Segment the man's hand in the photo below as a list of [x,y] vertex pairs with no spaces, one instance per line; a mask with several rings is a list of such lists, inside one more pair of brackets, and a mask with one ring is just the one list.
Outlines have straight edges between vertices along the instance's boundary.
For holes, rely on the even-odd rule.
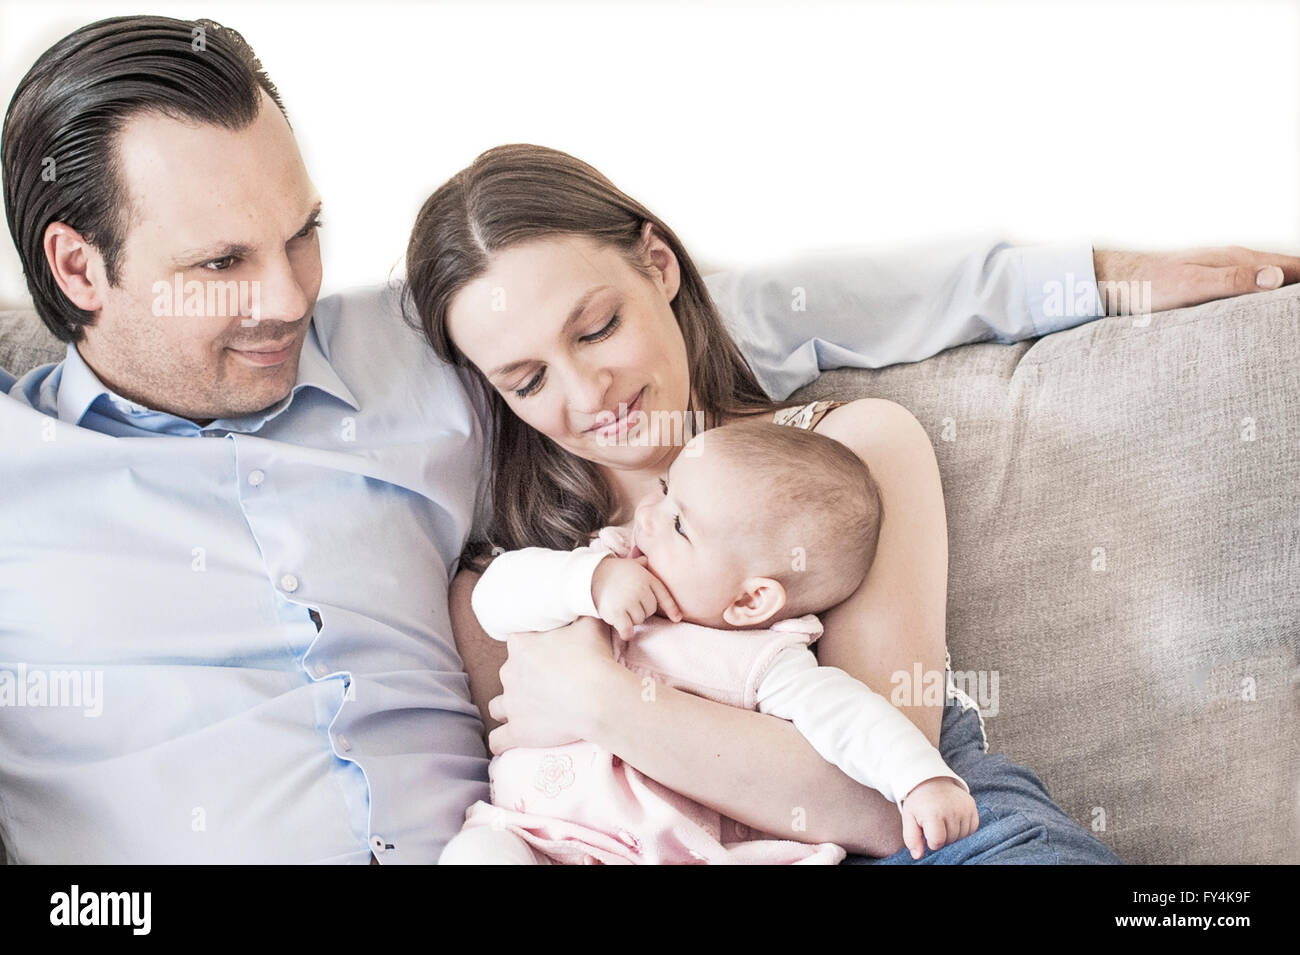
[[681,621],[681,612],[666,586],[647,568],[645,556],[632,559],[611,556],[599,561],[592,579],[592,596],[600,619],[614,627],[620,638],[626,641],[632,638],[634,628],[659,611],[674,621]]
[[1107,315],[1141,314],[1184,307],[1255,291],[1269,290],[1300,281],[1300,257],[1263,253],[1239,247],[1219,247],[1163,252],[1094,251],[1094,268],[1099,291]]
[[937,850],[949,842],[955,842],[974,832],[980,823],[974,799],[953,779],[946,777],[935,777],[918,785],[907,794],[901,806],[904,842],[915,860],[923,856],[927,842],[931,850]]

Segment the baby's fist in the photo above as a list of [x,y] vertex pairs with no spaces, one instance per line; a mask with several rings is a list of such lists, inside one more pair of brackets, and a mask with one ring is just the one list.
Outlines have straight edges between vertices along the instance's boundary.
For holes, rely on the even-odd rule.
[[930,850],[937,850],[950,842],[955,842],[971,834],[978,828],[979,818],[974,800],[956,781],[948,777],[935,777],[919,784],[908,793],[901,806],[904,841],[914,859],[922,858],[928,842]]
[[621,639],[630,640],[636,625],[642,623],[658,610],[675,620],[681,620],[680,611],[664,584],[645,565],[644,558],[633,559],[608,556],[598,563],[592,578],[592,598],[600,619],[614,627]]

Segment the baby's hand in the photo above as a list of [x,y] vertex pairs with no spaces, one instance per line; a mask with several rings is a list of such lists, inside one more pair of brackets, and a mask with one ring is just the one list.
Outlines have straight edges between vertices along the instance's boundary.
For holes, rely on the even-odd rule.
[[599,562],[592,579],[592,596],[600,619],[614,627],[623,641],[631,639],[634,627],[643,622],[658,610],[674,621],[681,621],[681,612],[664,584],[644,565],[645,557],[633,559],[609,556]]
[[937,850],[949,842],[955,842],[971,834],[978,828],[979,818],[974,799],[954,780],[947,777],[936,777],[917,784],[904,799],[901,807],[904,841],[914,859],[922,858],[927,842],[931,850]]

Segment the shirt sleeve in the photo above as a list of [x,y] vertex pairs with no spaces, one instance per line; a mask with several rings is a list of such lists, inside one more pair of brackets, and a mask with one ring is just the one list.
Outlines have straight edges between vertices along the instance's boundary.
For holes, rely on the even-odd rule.
[[1016,248],[1003,241],[969,240],[915,250],[884,253],[842,252],[706,276],[705,282],[726,326],[767,393],[779,401],[831,368],[873,368],[923,360],[951,347],[981,341],[1008,343],[1040,336],[1095,319],[1104,313],[1097,293],[1091,245]]
[[487,530],[492,516],[491,483],[485,476],[493,473],[492,449],[494,430],[490,401],[480,379],[464,368],[456,368],[457,373],[464,387],[474,411],[481,437],[479,479],[476,489],[476,499],[469,537],[471,541],[488,540]]
[[969,793],[967,783],[953,772],[919,729],[883,697],[839,668],[819,666],[815,656],[805,647],[790,647],[779,653],[758,688],[758,710],[791,721],[821,756],[857,781],[877,790],[899,806],[911,790],[928,779],[943,777],[954,779]]
[[472,608],[483,630],[495,639],[504,640],[512,633],[549,630],[568,625],[580,617],[597,615],[591,591],[592,578],[599,561],[610,554],[603,548],[585,547],[569,552],[537,548],[527,548],[502,554],[494,559],[475,586],[471,596]]

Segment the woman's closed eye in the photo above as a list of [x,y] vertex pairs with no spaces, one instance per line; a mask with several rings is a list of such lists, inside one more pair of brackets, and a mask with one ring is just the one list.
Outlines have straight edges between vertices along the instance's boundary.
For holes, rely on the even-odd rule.
[[[579,341],[590,344],[601,341],[610,336],[621,325],[621,319],[616,313],[602,328],[595,332],[581,337]],[[519,389],[514,389],[514,394],[519,398],[525,398],[535,393],[541,386],[544,380],[544,368]]]
[[579,340],[586,343],[592,343],[600,341],[608,337],[618,328],[621,322],[619,315],[616,312],[607,323],[602,328],[595,332],[581,337]]
[[541,385],[544,375],[544,369],[541,370],[520,389],[515,389],[514,394],[521,399],[525,398],[534,393]]

